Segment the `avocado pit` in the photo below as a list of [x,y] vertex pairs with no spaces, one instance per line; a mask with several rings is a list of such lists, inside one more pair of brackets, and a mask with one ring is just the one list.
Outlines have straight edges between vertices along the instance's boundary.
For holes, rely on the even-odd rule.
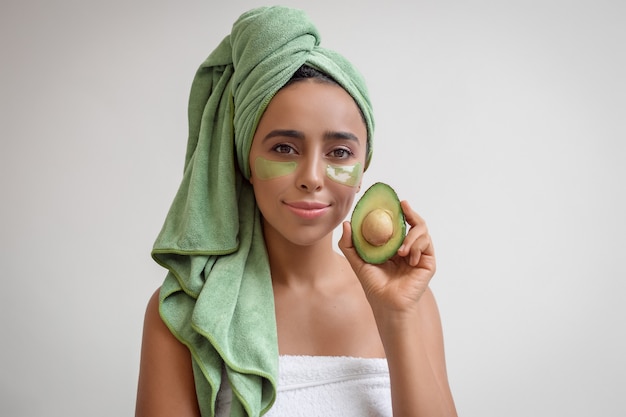
[[393,235],[394,229],[392,214],[387,210],[378,208],[369,212],[363,220],[361,227],[361,232],[365,240],[371,245],[379,247],[387,243]]
[[371,264],[381,264],[386,262],[395,255],[404,241],[406,230],[405,218],[399,198],[392,187],[382,182],[378,182],[369,187],[356,204],[351,217],[352,231],[352,240],[355,250],[364,261]]

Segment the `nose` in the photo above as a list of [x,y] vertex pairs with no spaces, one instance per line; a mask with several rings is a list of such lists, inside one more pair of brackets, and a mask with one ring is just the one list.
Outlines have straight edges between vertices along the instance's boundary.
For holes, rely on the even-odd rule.
[[297,180],[297,187],[303,191],[312,192],[321,190],[323,186],[324,176],[324,172],[323,161],[318,157],[310,157],[300,162],[296,182]]

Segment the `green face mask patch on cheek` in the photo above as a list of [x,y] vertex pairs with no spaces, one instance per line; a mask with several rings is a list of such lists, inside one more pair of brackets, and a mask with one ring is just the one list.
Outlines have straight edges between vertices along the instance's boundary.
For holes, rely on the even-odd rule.
[[338,183],[352,187],[358,186],[362,176],[363,171],[361,163],[356,163],[358,164],[348,166],[338,165],[328,165],[326,171],[327,176],[332,180]]
[[261,157],[257,157],[255,161],[254,166],[255,173],[259,179],[266,180],[275,178],[290,174],[290,173],[294,172],[297,166],[297,162],[286,162],[272,161]]

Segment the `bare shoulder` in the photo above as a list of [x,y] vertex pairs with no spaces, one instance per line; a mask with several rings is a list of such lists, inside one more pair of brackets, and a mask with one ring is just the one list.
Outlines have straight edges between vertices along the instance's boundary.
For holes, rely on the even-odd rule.
[[165,352],[175,354],[180,354],[184,353],[188,357],[188,352],[184,346],[179,342],[169,330],[161,318],[159,311],[159,288],[152,295],[149,300],[147,306],[144,319],[143,339],[142,346],[142,352],[158,354]]
[[166,342],[169,338],[170,343],[175,341],[178,342],[171,333],[161,318],[159,311],[159,297],[160,289],[157,289],[151,296],[148,302],[145,313],[144,322],[144,336],[148,336],[152,337],[160,335]]
[[159,289],[151,297],[147,305],[144,321],[136,410],[136,417],[149,416],[153,417],[174,415],[181,416],[199,416],[190,354],[186,346],[177,340],[169,330],[161,318],[159,311]]

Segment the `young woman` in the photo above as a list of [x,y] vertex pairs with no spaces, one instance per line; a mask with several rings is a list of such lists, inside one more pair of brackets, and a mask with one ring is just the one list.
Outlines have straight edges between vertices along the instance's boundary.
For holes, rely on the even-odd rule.
[[[361,174],[370,162],[373,120],[363,81],[351,65],[336,53],[319,48],[316,30],[300,11],[279,7],[250,10],[235,23],[232,32],[197,72],[190,99],[190,133],[184,178],[153,252],[154,259],[170,270],[164,284],[149,301],[145,320],[136,416],[262,415],[275,416],[456,416],[456,412],[447,379],[441,325],[434,297],[428,285],[435,272],[435,253],[425,223],[405,200],[401,205],[410,228],[397,254],[382,265],[370,265],[361,259],[352,245],[350,222],[343,222],[343,234],[339,242],[343,256],[333,250],[332,231],[346,218],[361,184]],[[333,175],[338,169],[351,175]]]

